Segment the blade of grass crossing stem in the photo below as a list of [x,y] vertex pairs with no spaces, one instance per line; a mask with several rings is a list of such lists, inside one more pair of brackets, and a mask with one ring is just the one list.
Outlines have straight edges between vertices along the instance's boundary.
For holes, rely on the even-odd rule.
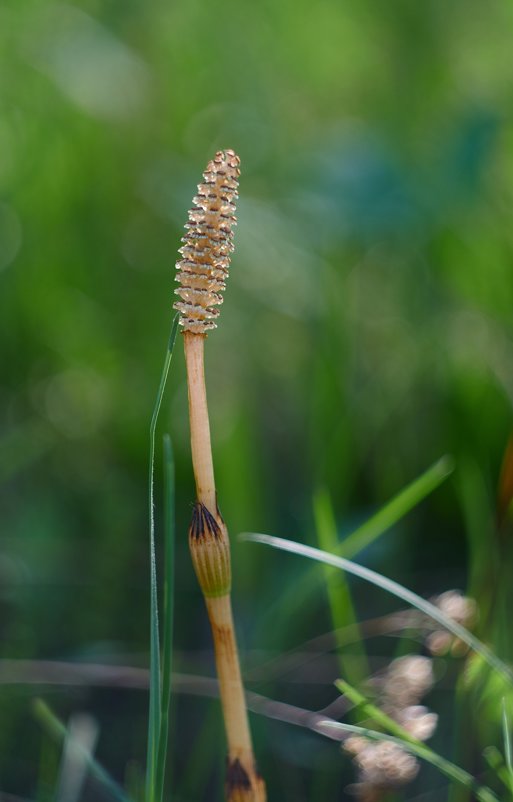
[[[327,591],[333,627],[337,631],[348,626],[356,627],[356,632],[354,644],[354,660],[349,661],[345,659],[343,650],[339,651],[339,664],[342,671],[351,681],[360,681],[369,674],[363,640],[359,634],[359,628],[352,601],[349,585],[344,575],[330,567],[325,566],[325,574]],[[332,552],[336,550],[339,544],[336,523],[332,503],[327,491],[322,489],[315,494],[313,500],[314,519],[318,544],[323,550]]]
[[[351,558],[374,542],[409,513],[414,508],[447,479],[452,472],[454,467],[453,459],[447,455],[441,458],[420,476],[404,488],[378,511],[337,545],[336,553],[347,558]],[[287,588],[284,592],[280,601],[279,609],[285,617],[290,616],[299,602],[304,603],[307,596],[317,590],[317,572],[313,570],[301,578],[301,594],[298,594],[295,585]],[[275,617],[277,613],[273,606],[271,613],[276,624]],[[264,623],[264,628],[268,627],[269,623],[266,619]]]
[[[84,760],[92,776],[96,778],[110,794],[112,797],[120,802],[131,802],[125,794],[123,790],[100,764],[94,759],[89,751],[83,748],[78,742],[75,746],[76,750],[81,753]],[[40,699],[35,699],[33,705],[33,710],[35,717],[48,734],[58,743],[64,743],[68,735],[68,729],[52,711],[46,703]]]
[[146,782],[146,802],[154,802],[155,798],[157,758],[161,724],[161,681],[157,577],[155,547],[154,494],[154,472],[155,434],[159,412],[162,400],[178,328],[178,314],[173,321],[156,400],[152,415],[150,426],[149,465],[149,528],[150,570],[150,682]]
[[509,684],[513,685],[513,671],[484,644],[463,627],[443,613],[437,607],[398,583],[372,570],[344,558],[318,549],[285,539],[257,533],[243,533],[242,539],[264,544],[336,567],[367,581],[388,592],[410,605],[434,620],[461,640],[482,657],[485,662],[506,680]]
[[368,701],[361,693],[343,681],[339,680],[335,683],[338,689],[378,724],[389,731],[392,735],[381,733],[361,727],[354,727],[336,722],[325,722],[325,726],[332,728],[349,729],[371,739],[392,742],[400,746],[406,751],[431,764],[451,780],[471,790],[480,802],[498,802],[498,799],[490,789],[479,784],[474,777],[460,767],[447,760],[420,741],[414,738],[394,721]]
[[170,437],[167,433],[164,437],[165,514],[164,524],[165,534],[164,602],[163,619],[162,678],[161,711],[161,722],[158,748],[156,772],[156,802],[162,802],[164,787],[166,760],[168,746],[169,712],[171,693],[172,654],[173,646],[174,594],[174,567],[175,523],[174,464],[172,445]]

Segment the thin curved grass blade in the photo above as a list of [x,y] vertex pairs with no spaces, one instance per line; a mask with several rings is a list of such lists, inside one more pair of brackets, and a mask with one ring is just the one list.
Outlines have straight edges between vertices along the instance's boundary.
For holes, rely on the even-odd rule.
[[503,730],[504,750],[506,766],[510,777],[510,783],[513,783],[513,759],[511,733],[511,725],[506,697],[503,697],[502,702],[502,724]]
[[[448,455],[444,455],[419,476],[401,490],[371,517],[337,544],[336,554],[350,559],[372,544],[393,527],[435,490],[451,475],[454,469],[453,459]],[[280,599],[279,610],[284,617],[292,615],[300,600],[303,604],[307,597],[313,594],[318,588],[318,574],[314,569],[305,573],[301,580],[301,594],[297,593],[295,586],[287,586]],[[273,608],[271,613],[274,623],[277,610]],[[264,615],[264,628],[269,627],[269,622]]]
[[511,684],[513,685],[513,672],[510,667],[494,654],[490,649],[467,630],[446,615],[434,605],[398,583],[374,571],[347,559],[306,545],[278,537],[257,533],[243,533],[240,538],[253,542],[265,544],[281,550],[289,552],[333,566],[354,575],[379,587],[417,609],[435,621],[465,643],[474,651],[480,655],[486,663]]
[[166,762],[168,747],[169,711],[171,696],[171,684],[174,612],[174,567],[175,521],[174,462],[172,444],[170,436],[166,434],[163,441],[164,449],[165,503],[165,517],[164,521],[165,537],[164,592],[162,670],[161,724],[158,747],[156,773],[156,796],[157,802],[162,802],[163,797]]
[[161,677],[157,575],[155,549],[154,490],[154,471],[155,435],[157,423],[178,328],[178,314],[173,320],[156,400],[152,415],[150,426],[149,467],[149,522],[150,578],[150,680],[146,780],[146,802],[155,802],[158,747],[161,729]]

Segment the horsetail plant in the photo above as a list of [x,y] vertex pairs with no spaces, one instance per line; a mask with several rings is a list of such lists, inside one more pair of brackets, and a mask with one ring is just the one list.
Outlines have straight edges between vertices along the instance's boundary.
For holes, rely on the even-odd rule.
[[204,346],[208,331],[215,328],[229,267],[230,255],[233,250],[233,227],[236,223],[235,204],[237,196],[240,158],[231,150],[217,152],[207,166],[195,197],[180,250],[182,258],[177,262],[177,295],[181,298],[173,306],[180,314],[179,322],[183,330],[188,389],[192,459],[197,497],[189,530],[189,544],[193,565],[204,597],[211,626],[228,748],[228,758],[225,790],[228,802],[266,802],[265,784],[257,770],[254,758],[232,614],[230,545],[227,528],[217,505],[204,372]]

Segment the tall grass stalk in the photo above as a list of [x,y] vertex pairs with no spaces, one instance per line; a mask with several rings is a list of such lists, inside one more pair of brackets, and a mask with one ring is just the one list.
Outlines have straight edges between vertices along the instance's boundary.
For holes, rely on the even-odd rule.
[[504,749],[506,765],[511,784],[513,781],[513,758],[511,732],[511,720],[509,715],[507,698],[503,696],[502,703],[502,721],[503,731]]
[[[359,681],[369,674],[363,639],[360,636],[359,627],[352,600],[350,588],[345,576],[331,567],[325,566],[325,578],[331,616],[334,630],[338,631],[348,626],[355,628],[354,653],[351,660],[346,659],[344,651],[339,651],[339,665],[344,674],[351,681]],[[327,491],[319,490],[314,496],[313,505],[316,536],[321,549],[328,551],[336,551],[338,544],[337,529],[332,505]]]
[[[145,796],[146,802],[158,802],[162,799],[163,777],[167,743],[167,712],[169,704],[169,690],[166,684],[166,693],[163,699],[158,606],[158,588],[155,545],[154,486],[155,434],[178,328],[178,314],[173,320],[159,386],[150,424],[149,461],[149,548],[150,570],[150,683]],[[168,556],[164,580],[166,589],[165,600],[164,639],[165,649],[171,649],[172,591],[172,575],[169,571],[169,562],[172,558],[172,541],[174,536],[171,520],[174,514],[169,505],[172,489],[166,491],[166,551]],[[165,447],[166,487],[175,480],[172,473],[172,455],[170,443]],[[167,651],[164,661],[166,672],[171,659]],[[163,734],[163,710],[164,709],[165,731]],[[169,682],[164,676],[164,682]]]
[[170,436],[166,433],[163,440],[164,454],[164,528],[165,534],[164,579],[163,583],[164,591],[162,664],[160,729],[157,753],[156,774],[156,798],[158,802],[163,802],[166,761],[168,749],[169,713],[171,694],[174,608],[174,585],[175,525],[174,463],[172,445]]

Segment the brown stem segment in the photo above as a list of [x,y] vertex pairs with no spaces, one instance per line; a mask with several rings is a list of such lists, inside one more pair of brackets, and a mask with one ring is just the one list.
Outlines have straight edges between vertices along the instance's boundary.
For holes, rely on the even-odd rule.
[[185,331],[184,340],[188,385],[192,456],[198,500],[194,508],[189,534],[189,543],[193,564],[204,595],[213,635],[217,671],[228,746],[228,759],[226,781],[226,795],[228,802],[266,802],[265,785],[256,768],[253,752],[235,634],[230,595],[231,574],[229,541],[226,527],[217,507],[203,362],[205,335]]
[[266,799],[264,782],[257,771],[254,758],[238,655],[230,596],[225,596],[206,598],[206,605],[212,629],[221,699],[228,744],[228,758],[226,782],[226,794],[229,801],[262,802]]
[[238,758],[245,765],[252,757],[252,746],[243,692],[236,644],[234,634],[234,627],[230,600],[228,596],[223,597],[207,599],[206,603],[213,634],[217,663],[219,667],[219,681],[221,698],[225,715],[225,722],[228,741],[230,745],[229,760],[233,761]]

